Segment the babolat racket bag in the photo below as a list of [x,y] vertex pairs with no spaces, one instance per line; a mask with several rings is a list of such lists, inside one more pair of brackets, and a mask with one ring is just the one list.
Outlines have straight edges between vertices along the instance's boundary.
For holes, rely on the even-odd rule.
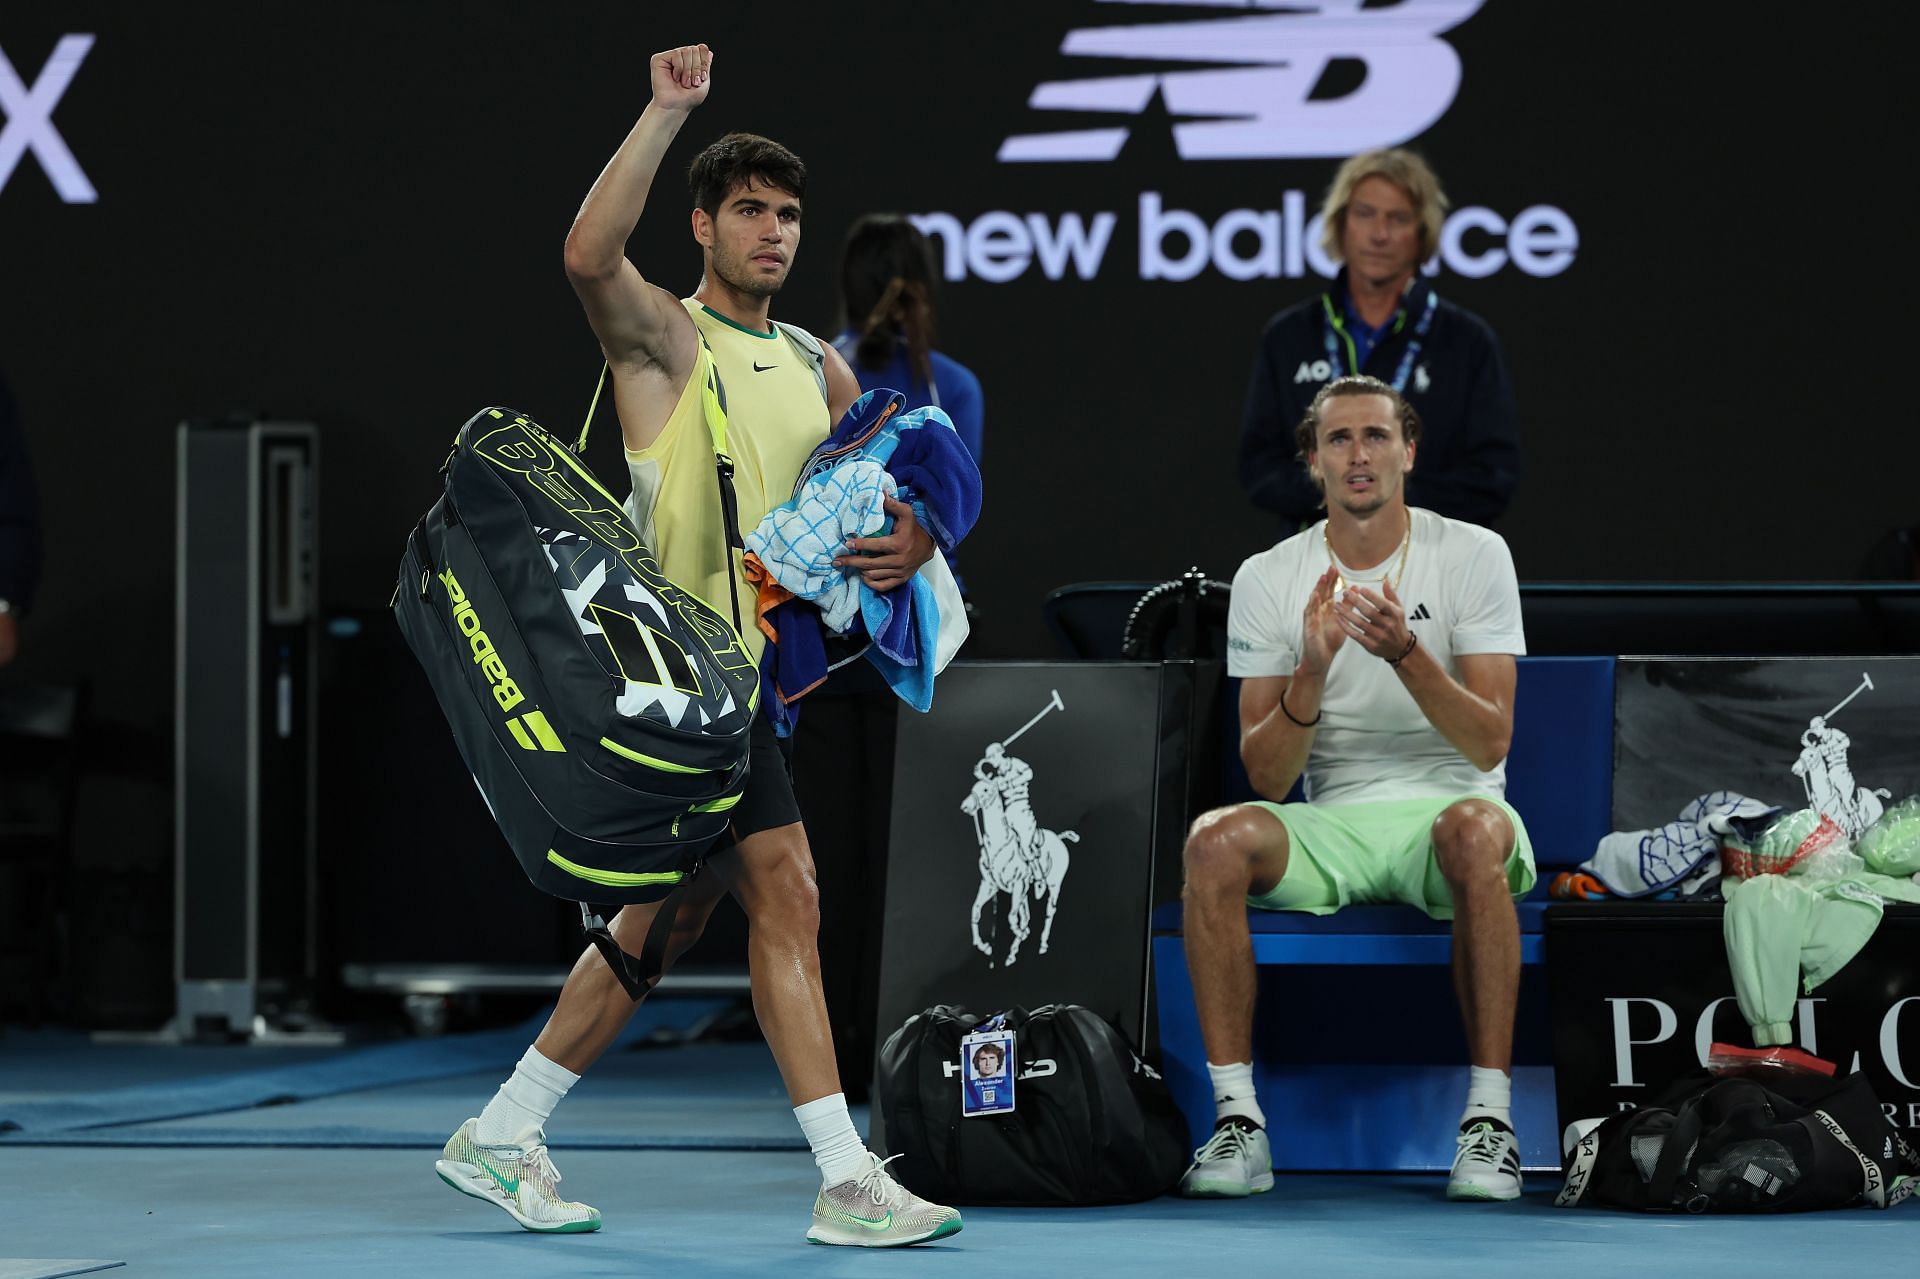
[[[512,849],[536,887],[569,900],[614,904],[656,901],[688,877],[727,822],[746,782],[759,679],[736,626],[707,603],[667,579],[616,500],[583,465],[574,447],[513,410],[489,407],[463,425],[444,469],[444,492],[411,532],[401,561],[395,607],[399,627],[427,674],[463,758]],[[709,357],[701,362],[723,493],[731,497],[722,408]]]

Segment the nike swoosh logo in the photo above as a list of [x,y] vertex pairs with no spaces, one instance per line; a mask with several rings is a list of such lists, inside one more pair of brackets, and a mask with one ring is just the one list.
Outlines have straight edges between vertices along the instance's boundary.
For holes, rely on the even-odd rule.
[[756,372],[770,371],[780,366],[760,366],[756,360],[753,364],[753,370]]
[[892,1215],[890,1209],[881,1219],[875,1220],[864,1219],[836,1209],[835,1215],[846,1222],[877,1233],[884,1231],[892,1225]]
[[492,1178],[504,1192],[510,1195],[516,1194],[520,1182],[517,1177],[510,1179],[504,1177],[483,1158],[476,1154],[475,1159],[476,1164]]

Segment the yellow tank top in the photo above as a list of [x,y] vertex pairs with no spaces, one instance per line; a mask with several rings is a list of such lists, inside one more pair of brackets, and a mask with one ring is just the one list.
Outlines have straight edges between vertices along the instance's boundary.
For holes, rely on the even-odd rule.
[[[828,411],[812,368],[799,350],[780,332],[759,333],[740,326],[691,299],[681,300],[711,349],[727,412],[727,435],[742,536],[751,533],[770,509],[787,501],[804,462],[832,429]],[[659,436],[646,450],[625,450],[633,489],[627,511],[668,577],[730,619],[729,590],[736,594],[747,650],[757,663],[766,641],[753,622],[754,591],[742,577],[740,553],[727,550],[711,437],[703,414],[700,378],[691,376]]]

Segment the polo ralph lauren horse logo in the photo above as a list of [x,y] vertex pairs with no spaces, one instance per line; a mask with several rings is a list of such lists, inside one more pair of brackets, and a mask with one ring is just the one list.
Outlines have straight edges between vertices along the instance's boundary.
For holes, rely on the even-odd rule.
[[1044,896],[1048,905],[1037,953],[1046,954],[1062,882],[1071,860],[1066,843],[1079,841],[1075,831],[1055,832],[1039,828],[1028,797],[1034,770],[1024,761],[1007,753],[1006,747],[1052,711],[1065,708],[1056,689],[1047,706],[1007,739],[989,744],[972,772],[976,780],[960,809],[973,817],[980,850],[981,883],[971,908],[972,945],[992,961],[995,948],[981,937],[980,920],[983,908],[1001,892],[1011,897],[1007,918],[1014,936],[1004,962],[1009,967],[1016,963],[1021,945],[1031,933],[1032,902]]
[[1850,841],[1855,841],[1883,815],[1883,802],[1892,794],[1887,788],[1870,788],[1857,784],[1849,761],[1850,736],[1830,726],[1829,721],[1861,693],[1875,688],[1870,676],[1864,673],[1861,684],[1824,716],[1814,716],[1800,738],[1802,750],[1791,771],[1802,780],[1809,806],[1842,827]]

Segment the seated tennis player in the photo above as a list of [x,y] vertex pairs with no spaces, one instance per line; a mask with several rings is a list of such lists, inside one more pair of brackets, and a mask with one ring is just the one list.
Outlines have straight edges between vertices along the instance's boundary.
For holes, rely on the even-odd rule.
[[[1207,1197],[1243,1196],[1273,1187],[1268,1121],[1254,1090],[1252,1054],[1255,977],[1246,908],[1332,913],[1351,902],[1404,902],[1452,923],[1454,980],[1471,1056],[1470,1079],[1448,1191],[1449,1198],[1511,1200],[1521,1193],[1520,1157],[1510,1118],[1510,1049],[1521,966],[1516,900],[1536,882],[1531,846],[1519,815],[1504,801],[1504,765],[1512,730],[1517,655],[1524,653],[1519,594],[1509,549],[1497,533],[1406,505],[1403,487],[1419,448],[1419,417],[1392,387],[1372,377],[1349,375],[1322,388],[1297,430],[1301,458],[1325,497],[1326,519],[1245,560],[1234,579],[1229,624],[1229,672],[1241,679],[1241,756],[1260,800],[1207,813],[1194,823],[1185,847],[1185,942],[1216,1105],[1217,1126],[1180,1182],[1182,1194]],[[1307,803],[1280,802],[1302,778]]]

